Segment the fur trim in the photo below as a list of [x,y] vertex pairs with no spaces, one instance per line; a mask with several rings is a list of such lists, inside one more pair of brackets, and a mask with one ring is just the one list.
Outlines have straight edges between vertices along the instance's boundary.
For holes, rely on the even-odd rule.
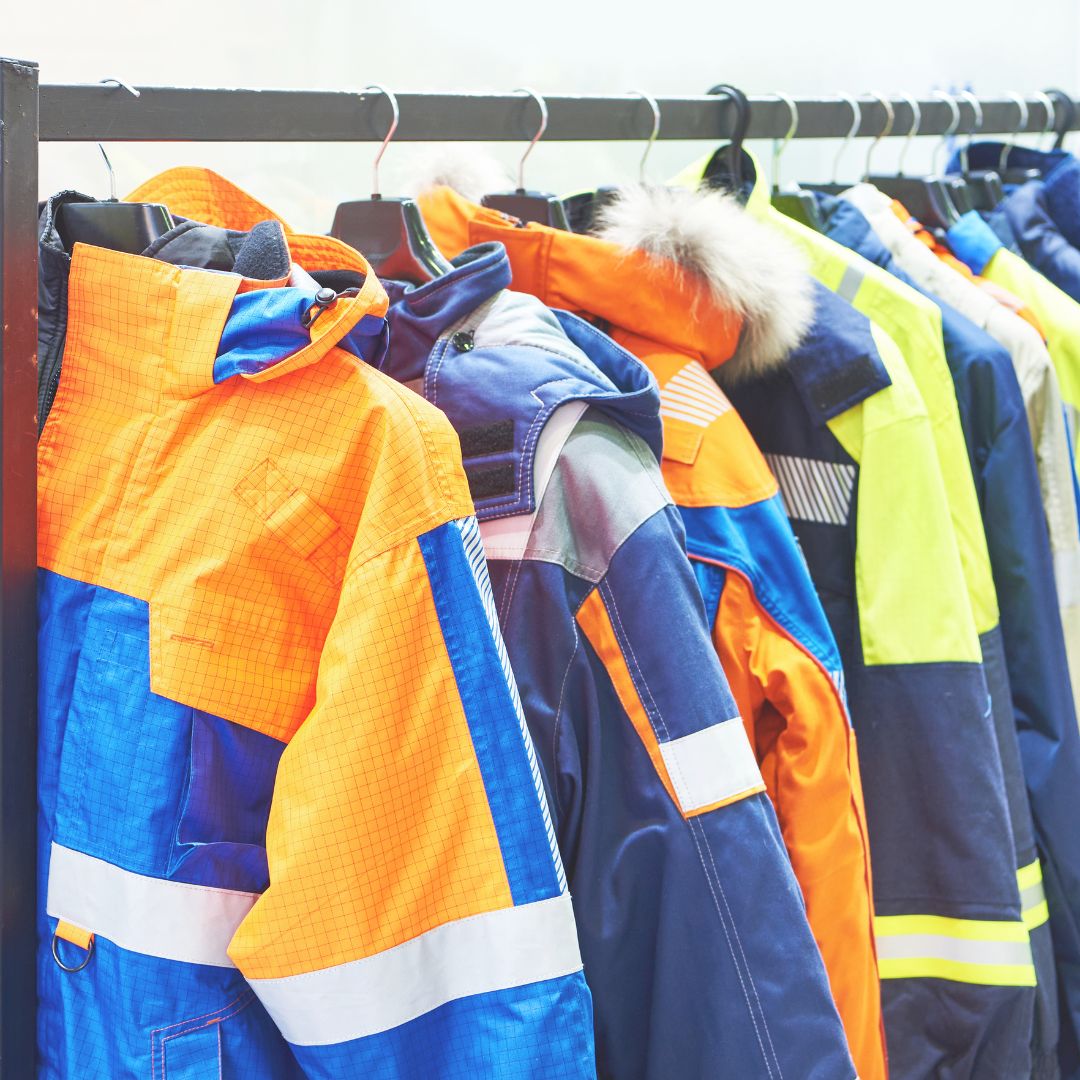
[[680,271],[703,282],[711,299],[743,316],[744,326],[735,355],[719,369],[722,381],[730,384],[762,375],[781,366],[809,328],[814,312],[811,285],[802,256],[787,240],[749,215],[733,197],[725,193],[636,185],[619,190],[619,196],[601,211],[595,235],[628,250],[637,250],[677,266]]
[[495,159],[487,154],[453,148],[434,150],[417,157],[406,183],[406,193],[417,196],[440,186],[449,187],[468,200],[477,203],[487,194],[509,191],[513,188],[513,182],[504,167]]

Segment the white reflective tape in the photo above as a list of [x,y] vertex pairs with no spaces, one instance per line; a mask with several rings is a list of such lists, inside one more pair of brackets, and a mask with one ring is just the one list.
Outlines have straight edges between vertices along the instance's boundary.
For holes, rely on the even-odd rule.
[[51,850],[46,913],[94,933],[129,951],[176,961],[222,967],[234,967],[226,952],[237,928],[258,898],[258,894],[200,886],[150,877],[128,871],[100,859],[53,843]]
[[445,924],[393,948],[353,962],[284,978],[249,980],[253,988],[288,1042],[302,1046],[337,1044],[395,1028],[456,999],[516,987],[572,974],[582,969],[570,896],[566,894],[546,900],[499,910]]
[[993,941],[968,939],[941,935],[919,934],[909,934],[892,937],[880,935],[877,939],[877,952],[880,960],[927,958],[956,963],[991,965],[1028,965],[1032,963],[1030,946],[1027,941]]
[[766,454],[765,458],[777,480],[787,514],[791,519],[843,526],[849,519],[856,476],[855,466],[780,454]]
[[579,420],[588,407],[588,401],[571,401],[556,408],[546,422],[539,438],[533,460],[533,473],[531,481],[533,489],[534,512],[530,514],[519,513],[512,516],[481,521],[479,527],[487,559],[515,560],[522,558],[532,532],[543,497],[565,443]]
[[763,781],[742,721],[738,716],[692,734],[658,744],[682,810],[686,814],[727,801],[762,788]]
[[661,414],[706,428],[715,420],[732,409],[729,401],[698,361],[692,361],[677,372],[660,390]]
[[1073,547],[1065,550],[1057,550],[1053,554],[1055,582],[1057,587],[1059,606],[1065,608],[1080,605],[1080,548]]

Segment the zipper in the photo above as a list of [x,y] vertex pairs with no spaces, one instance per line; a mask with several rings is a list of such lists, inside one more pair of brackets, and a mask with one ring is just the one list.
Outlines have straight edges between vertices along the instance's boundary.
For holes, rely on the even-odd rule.
[[43,428],[50,412],[58,389],[61,375],[61,364],[57,363],[54,372],[50,377],[46,387],[46,391],[41,410],[41,416],[39,422],[39,430]]

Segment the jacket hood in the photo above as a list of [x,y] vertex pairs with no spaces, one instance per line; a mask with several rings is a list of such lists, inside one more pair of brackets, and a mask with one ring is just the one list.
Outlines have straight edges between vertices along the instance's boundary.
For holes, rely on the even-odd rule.
[[814,316],[810,280],[800,254],[783,237],[752,219],[731,195],[715,192],[637,185],[619,190],[614,199],[600,213],[596,235],[626,250],[641,251],[663,267],[674,267],[680,276],[701,283],[714,304],[730,306],[743,319],[743,329],[736,351],[724,368],[726,382],[759,376],[779,366],[802,339]]
[[714,193],[695,193],[634,186],[621,191],[604,213],[598,236],[575,235],[532,223],[524,224],[468,200],[469,172],[445,166],[433,176],[413,186],[435,242],[449,255],[483,240],[499,239],[506,244],[514,269],[514,287],[535,293],[551,305],[582,312],[677,351],[698,355],[710,370],[723,365],[725,381],[751,377],[782,363],[813,317],[808,282],[796,250],[751,219],[734,200]]

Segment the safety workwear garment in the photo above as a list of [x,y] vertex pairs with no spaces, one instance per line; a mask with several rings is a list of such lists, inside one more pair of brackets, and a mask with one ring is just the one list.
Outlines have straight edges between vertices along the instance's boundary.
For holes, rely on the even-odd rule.
[[[1020,253],[1037,270],[1074,299],[1080,300],[1080,162],[1069,152],[1062,150],[1043,151],[1024,146],[1008,146],[1008,164],[1010,168],[1038,171],[1042,177],[1010,188],[1000,204],[987,213],[986,218],[991,225],[1002,219],[1008,222],[1019,243]],[[997,168],[1005,147],[1001,142],[980,142],[968,148],[973,162],[993,161],[993,165],[979,165],[980,168]]]
[[[452,273],[416,289],[390,282],[391,348],[383,367],[446,411],[459,433],[504,631],[546,783],[571,889],[596,1012],[598,1066],[601,1077],[707,1077],[730,1071],[750,1077],[854,1075],[842,1031],[750,747],[708,638],[701,603],[682,544],[683,528],[664,488],[657,460],[661,436],[656,385],[641,365],[594,328],[565,313],[550,314],[535,298],[505,291],[511,271],[502,246],[491,244],[461,254]],[[190,205],[245,221],[242,194],[200,170],[172,170],[139,194],[167,192],[173,209]],[[303,263],[322,281],[340,277],[340,255],[317,250]],[[294,252],[310,240],[292,235]]]
[[312,279],[292,272],[283,229],[271,222],[240,235],[183,221],[142,257],[77,244],[69,261],[55,234],[56,199],[45,210],[42,232],[42,358],[44,425],[39,446],[40,759],[39,1076],[51,1078],[437,1078],[594,1076],[592,1019],[571,908],[531,745],[499,633],[456,436],[442,415],[375,369],[385,346],[386,293],[364,265],[358,290],[318,306]]
[[1023,259],[1003,246],[995,233],[976,211],[962,215],[958,222],[947,230],[947,240],[954,252],[975,272],[1005,287],[1025,300],[1036,314],[1046,334],[1048,349],[1055,366],[1066,410],[1070,437],[1075,455],[1077,430],[1080,425],[1080,304]]
[[[1064,1017],[1073,1017],[1072,1001],[1080,989],[1080,901],[1080,839],[1071,816],[1073,793],[1080,788],[1080,741],[1054,584],[1048,534],[1040,510],[1036,472],[1022,399],[1008,354],[968,320],[940,301],[944,339],[983,515],[1002,618],[1004,653],[1012,695],[1011,710],[994,700],[1009,795],[1019,862],[1033,878],[1043,863],[1048,881],[1049,911],[1041,886],[1024,907],[1024,918],[1030,932],[1040,986],[1036,1016],[1036,1046],[1052,1057],[1057,1039],[1057,995],[1053,993],[1055,960],[1065,1002]],[[859,209],[849,200],[821,199],[826,233],[911,284]],[[1080,1020],[1078,1012],[1064,1040],[1067,1046],[1075,1042]],[[886,208],[887,221],[896,221]]]
[[906,228],[896,210],[897,204],[868,184],[860,184],[841,196],[859,208],[895,259],[896,265],[922,287],[959,311],[1008,349],[1026,406],[1054,565],[1054,577],[1069,663],[1074,705],[1080,697],[1080,534],[1072,460],[1057,376],[1043,340],[1026,322],[1015,317],[985,293],[951,269],[912,234],[910,216],[903,212]]
[[[944,484],[953,540],[947,541],[949,520],[937,524],[936,543],[955,547],[966,571],[958,583],[967,585],[967,604],[954,584],[934,597],[938,606],[922,614],[919,598],[906,591],[892,593],[892,582],[911,578],[899,569],[873,574],[874,562],[863,563],[866,582],[875,581],[873,600],[860,595],[857,620],[868,694],[850,696],[856,730],[880,731],[880,714],[896,715],[898,702],[888,682],[894,664],[918,661],[934,664],[925,693],[905,694],[905,707],[931,711],[923,721],[930,730],[941,723],[941,693],[930,688],[938,677],[958,681],[948,700],[975,737],[973,768],[1003,787],[1003,767],[995,738],[982,738],[993,729],[987,709],[987,677],[997,683],[999,701],[1009,702],[996,626],[996,604],[977,502],[972,516],[973,486],[940,335],[940,314],[932,303],[839,244],[800,226],[771,208],[765,187],[758,182],[751,191],[748,209],[800,243],[817,278],[898,334],[906,351],[896,356],[897,343],[889,340],[890,372],[897,367],[911,374],[926,405],[937,453],[937,474]],[[967,1042],[993,1041],[998,994],[922,981],[944,976],[959,983],[975,974],[981,984],[1016,984],[1018,970],[997,970],[992,961],[994,949],[977,929],[969,933],[962,920],[978,917],[980,897],[963,878],[963,866],[986,853],[1017,865],[1010,826],[986,828],[966,840],[967,859],[957,860],[957,880],[914,890],[903,884],[913,854],[910,841],[895,845],[884,821],[897,819],[887,798],[896,781],[896,754],[872,739],[861,751],[874,857],[878,941],[892,1073],[919,1077],[928,1041],[937,1045],[944,1061],[951,1060],[950,1042],[962,1059]],[[920,940],[923,951],[914,959],[905,935],[911,924],[893,916],[931,913],[961,920],[935,941]],[[877,547],[896,544],[896,520],[884,499],[883,519],[871,528],[860,504],[861,559],[881,558]],[[900,637],[895,650],[879,648],[867,620],[882,612],[895,627],[922,637],[921,652],[910,653]],[[948,780],[931,787],[942,813],[949,813],[956,777],[945,772]],[[933,867],[941,837],[924,829],[920,839],[927,847],[918,874]],[[703,159],[686,169],[677,182],[696,185],[707,173],[710,159]],[[831,619],[844,656],[851,657],[852,627]],[[953,964],[958,946],[969,957],[982,956],[983,969],[974,971]],[[1013,992],[1013,1007],[1031,1019],[1031,994]],[[878,472],[869,488],[880,500],[893,481]],[[1014,935],[1031,957],[1024,925],[1015,923],[1002,931]],[[824,364],[830,347],[827,338],[811,351],[816,365]],[[987,633],[973,648],[966,634],[973,621]],[[1012,885],[1000,884],[1019,910],[1020,888],[1014,875]],[[928,1034],[928,1023],[953,1033],[942,1041]],[[922,384],[906,364],[907,351],[914,353]],[[978,667],[984,652],[993,661],[985,672]],[[755,164],[747,154],[745,173],[754,175]],[[831,615],[821,578],[814,579]],[[995,918],[1008,920],[1009,914],[998,906]],[[973,1026],[962,1035],[960,1016]],[[861,499],[867,499],[868,484],[860,483]],[[875,816],[874,802],[889,809]],[[1021,976],[1035,982],[1032,967]],[[828,484],[828,470],[815,484]],[[810,471],[820,459],[810,454]],[[928,521],[928,511],[911,520]],[[918,668],[904,674],[919,679]],[[925,627],[938,627],[928,639]],[[956,665],[974,661],[975,669]]]
[[849,698],[859,740],[873,857],[878,942],[891,1076],[898,1079],[1030,1076],[1030,1041],[1035,980],[1027,931],[1021,921],[1008,807],[979,651],[925,406],[894,342],[838,296],[819,286],[817,320],[783,371],[731,388],[731,399],[778,473],[784,499],[843,655]]
[[[872,937],[869,861],[854,739],[837,684],[839,657],[778,499],[776,483],[739,418],[707,372],[725,361],[750,365],[773,362],[791,344],[784,305],[805,288],[802,268],[781,266],[771,258],[776,248],[737,208],[720,205],[721,224],[707,255],[722,286],[701,285],[695,275],[636,248],[635,235],[664,235],[683,213],[668,193],[633,191],[616,214],[620,244],[530,224],[523,227],[500,213],[483,209],[443,186],[419,197],[424,216],[437,246],[450,255],[476,243],[498,240],[507,246],[515,285],[551,305],[583,314],[647,364],[659,383],[663,425],[663,479],[682,515],[691,556],[713,628],[713,638],[752,738],[825,963],[860,1077],[882,1077],[885,1071],[878,982]],[[772,288],[762,285],[761,262],[776,275]],[[735,311],[746,311],[745,326]]]

